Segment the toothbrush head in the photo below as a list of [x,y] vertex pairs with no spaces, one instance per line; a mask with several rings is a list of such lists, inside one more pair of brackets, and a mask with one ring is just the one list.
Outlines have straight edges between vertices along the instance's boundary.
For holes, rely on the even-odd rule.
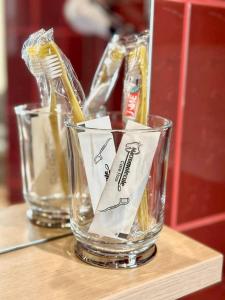
[[[60,50],[57,46],[53,41],[44,41],[40,44],[38,53],[41,60],[44,72],[48,80],[53,83],[52,81],[56,79],[61,79],[63,88],[70,104],[71,110],[75,124],[76,123],[84,121],[84,117],[79,103],[79,96],[77,92],[72,85],[68,73],[68,71],[64,62],[62,56],[63,55]],[[54,85],[54,92],[57,89]],[[60,92],[61,94],[61,89]]]
[[39,77],[43,75],[44,75],[44,71],[43,71],[40,59],[38,56],[38,52],[36,47],[29,47],[27,50],[28,55],[29,59],[29,67],[31,72],[35,77]]
[[62,65],[57,55],[53,54],[48,56],[43,59],[43,63],[44,69],[48,78],[52,80],[62,76],[63,71],[62,69]]
[[39,52],[39,57],[41,58],[44,71],[47,77],[52,80],[60,77],[63,75],[63,71],[65,67],[60,54],[59,50],[56,45],[52,42],[48,43],[46,43],[40,47]]

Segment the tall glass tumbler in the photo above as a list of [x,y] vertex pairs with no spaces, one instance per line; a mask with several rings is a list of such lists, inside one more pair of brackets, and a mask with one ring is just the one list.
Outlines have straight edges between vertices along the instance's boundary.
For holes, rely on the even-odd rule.
[[172,122],[159,116],[150,115],[148,121],[148,127],[132,121],[124,122],[121,113],[114,112],[103,118],[77,125],[70,121],[66,121],[69,159],[69,179],[72,190],[71,213],[71,228],[76,238],[75,251],[79,258],[90,264],[106,268],[132,268],[148,262],[156,253],[156,241],[163,225],[166,189],[166,184],[168,160]]
[[40,104],[26,104],[15,107],[15,112],[17,116],[17,120],[19,135],[21,160],[21,164],[23,191],[23,195],[28,207],[27,216],[34,224],[46,227],[65,227],[69,226],[69,202],[68,179],[68,170],[66,160],[66,129],[64,125],[64,115],[60,112],[60,108],[56,111],[49,113],[50,109],[46,107],[41,107]]

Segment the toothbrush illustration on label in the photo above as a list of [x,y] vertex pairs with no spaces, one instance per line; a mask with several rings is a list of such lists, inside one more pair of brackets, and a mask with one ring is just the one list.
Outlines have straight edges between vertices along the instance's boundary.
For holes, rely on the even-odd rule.
[[123,205],[128,205],[130,201],[130,199],[128,198],[120,198],[119,203],[115,205],[107,207],[106,209],[100,210],[99,211],[99,212],[103,212],[110,211],[119,207]]
[[101,148],[99,152],[94,158],[95,165],[96,164],[98,164],[103,158],[102,153],[105,149],[112,138],[108,138]]

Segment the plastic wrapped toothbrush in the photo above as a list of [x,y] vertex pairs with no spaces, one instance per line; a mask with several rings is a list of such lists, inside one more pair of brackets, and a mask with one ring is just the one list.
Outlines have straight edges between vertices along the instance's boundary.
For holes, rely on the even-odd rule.
[[[84,98],[84,94],[80,84],[76,76],[68,70],[68,60],[64,61],[64,55],[60,49],[54,41],[53,36],[53,29],[47,31],[41,36],[39,40],[38,51],[38,56],[41,61],[42,66],[48,80],[50,86],[51,96],[51,103],[57,102],[58,104],[57,97],[60,96],[63,98],[67,106],[67,110],[72,114],[74,122],[79,122],[85,120],[80,106]],[[73,76],[73,82],[71,79]],[[74,84],[75,81],[76,87]]]
[[103,105],[107,102],[111,94],[117,80],[118,76],[123,60],[125,56],[126,50],[121,39],[119,35],[115,34],[110,41],[107,46],[100,62],[97,69],[91,86],[89,95],[87,99],[84,104],[84,110],[85,115],[98,112]]
[[[149,39],[150,41],[149,31],[144,31],[138,35],[134,35],[129,37],[126,44],[127,51],[127,55],[125,61],[125,75],[123,93],[123,117],[125,121],[130,120],[135,121],[144,125],[148,125],[149,105],[149,92],[150,84],[148,81],[150,77],[149,74],[150,71],[149,66],[149,46],[150,48]],[[147,189],[145,188],[139,208],[138,213],[138,221],[140,228],[144,231],[148,227],[150,220],[149,220],[147,196]]]
[[[59,167],[59,175],[65,195],[68,191],[67,180],[67,171],[65,159],[63,152],[62,138],[59,128],[60,121],[57,112],[60,106],[60,111],[72,113],[73,119],[76,122],[83,121],[84,117],[82,112],[80,106],[84,99],[84,94],[81,86],[69,61],[55,43],[53,37],[53,29],[46,31],[42,29],[37,32],[32,34],[25,42],[22,49],[22,56],[32,74],[33,74],[37,81],[40,93],[43,109],[49,111],[49,123],[46,118],[45,131],[47,132],[46,137],[46,141],[39,141],[42,143],[50,144],[55,154]],[[35,149],[33,155],[38,157],[38,149]],[[43,170],[43,174],[45,174],[45,170]],[[39,124],[41,129],[42,124]]]
[[[129,119],[138,121],[143,124],[146,124],[146,120],[148,113],[147,85],[148,73],[148,51],[149,33],[150,32],[146,31],[138,35],[134,35],[127,37],[126,41],[126,45],[127,53],[125,60],[125,73],[123,93],[123,116],[125,120]],[[140,116],[142,113],[142,117]]]
[[[54,59],[58,64],[65,75],[64,77],[69,81],[67,81],[70,91],[72,90],[72,94],[76,94],[76,99],[81,106],[84,101],[85,97],[83,90],[74,70],[70,62],[63,52],[58,47],[54,42],[53,33],[53,29],[46,31],[42,29],[30,35],[28,39],[25,42],[22,49],[22,57],[25,61],[28,68],[34,76],[36,78],[40,93],[40,96],[42,100],[42,106],[51,106],[51,110],[56,109],[56,104],[61,104],[63,108],[64,106],[66,111],[71,111],[70,99],[68,98],[68,94],[65,90],[65,88],[60,81],[54,83],[54,89],[53,87],[50,73],[52,74],[57,72],[58,69],[56,67],[56,71],[52,72],[50,70],[54,71],[52,65]],[[46,58],[41,51],[48,43],[50,46],[50,42],[57,53],[57,54],[50,55],[50,51]]]
[[[152,67],[152,63],[153,43],[154,19],[155,7],[155,0],[148,0],[149,6],[149,35],[147,30],[141,34],[146,39],[148,51],[147,66],[146,92],[146,100],[140,108],[138,116],[138,121],[143,124],[147,125],[148,121],[148,116],[150,112],[150,108],[151,98],[150,94],[151,90]],[[148,212],[147,189],[145,189],[138,212],[138,218],[140,226],[143,230],[146,230],[150,222]]]
[[22,49],[22,57],[24,60],[28,68],[37,81],[37,85],[39,90],[40,97],[42,106],[45,107],[50,105],[49,90],[49,88],[45,73],[44,72],[42,67],[41,62],[38,56],[37,49],[37,41],[45,32],[44,28],[30,35],[28,39],[24,42]]

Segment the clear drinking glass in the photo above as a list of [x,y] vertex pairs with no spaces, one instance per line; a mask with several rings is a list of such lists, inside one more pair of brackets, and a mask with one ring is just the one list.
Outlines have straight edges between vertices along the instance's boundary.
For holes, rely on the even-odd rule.
[[17,116],[17,121],[19,134],[21,161],[21,165],[23,189],[23,195],[28,207],[27,216],[34,224],[46,227],[65,227],[69,226],[69,204],[68,181],[68,170],[66,160],[66,129],[64,125],[64,115],[60,112],[60,108],[56,111],[50,113],[48,108],[41,107],[40,104],[26,104],[15,107],[15,112]]
[[[155,242],[163,226],[168,158],[172,122],[159,116],[150,115],[148,121],[148,127],[136,128],[127,127],[120,113],[109,113],[112,129],[102,129],[92,126],[77,125],[70,121],[66,120],[69,160],[70,185],[72,189],[71,214],[71,227],[76,239],[75,251],[78,257],[90,264],[107,268],[132,268],[148,262],[156,253]],[[105,164],[104,155],[108,155],[111,165]],[[104,172],[105,182],[100,179]],[[99,170],[95,169],[99,163]]]

